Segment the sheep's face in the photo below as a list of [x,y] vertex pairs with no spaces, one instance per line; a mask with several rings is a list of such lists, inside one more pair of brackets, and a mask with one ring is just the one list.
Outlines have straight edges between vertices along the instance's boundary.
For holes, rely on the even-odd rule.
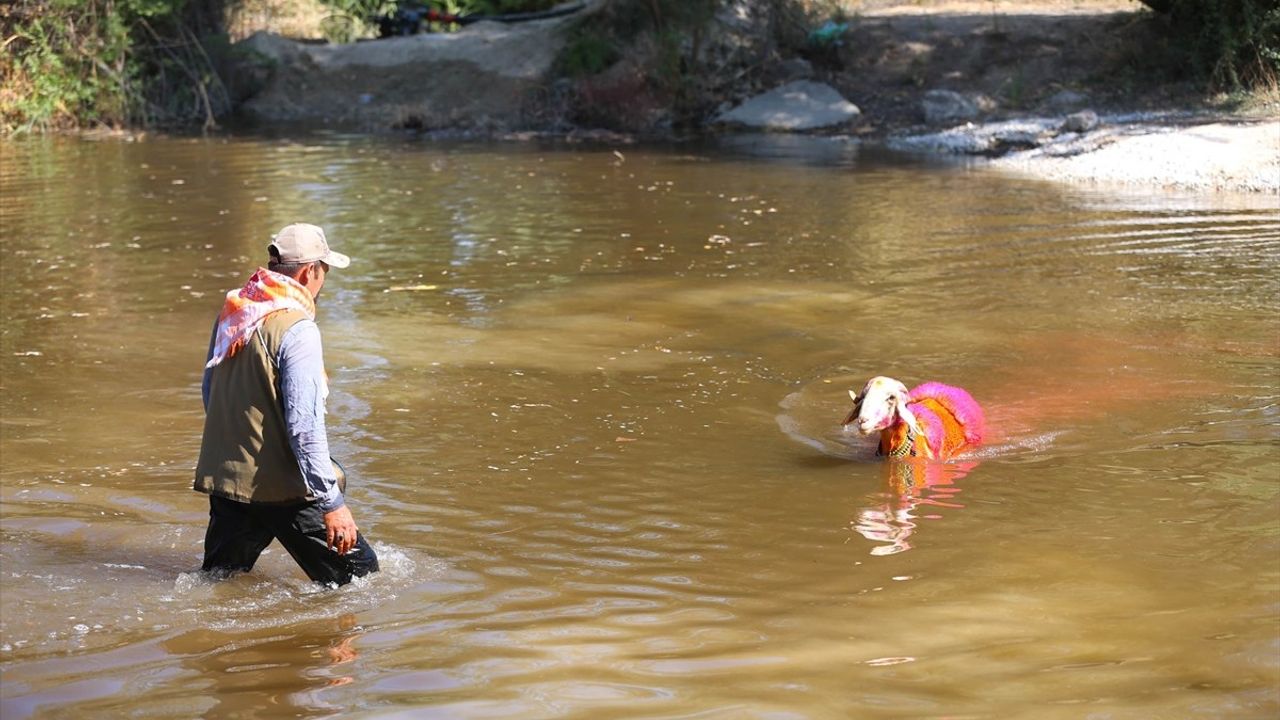
[[862,434],[866,435],[887,429],[898,421],[902,409],[906,406],[908,399],[907,388],[900,382],[891,378],[879,376],[869,380],[860,393],[849,392],[854,402],[853,408],[842,424],[846,427],[853,426]]

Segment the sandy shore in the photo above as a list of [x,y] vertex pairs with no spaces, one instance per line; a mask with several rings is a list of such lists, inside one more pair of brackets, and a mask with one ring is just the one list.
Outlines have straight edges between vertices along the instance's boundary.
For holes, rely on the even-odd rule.
[[989,167],[1054,181],[1166,188],[1178,190],[1265,193],[1275,195],[1280,209],[1280,118],[1196,118],[1185,114],[1131,115],[1102,117],[1095,128],[1083,133],[1065,130],[1063,117],[1032,117],[962,125],[938,132],[889,137],[886,145],[897,150],[949,155],[983,157]]
[[1080,183],[1134,185],[1208,191],[1239,191],[1274,194],[1280,210],[1280,119],[1255,123],[1219,123],[1185,126],[1165,126],[1142,123],[1102,127],[1081,140],[1092,143],[1092,150],[1071,155],[1056,155],[1044,148],[1015,152],[991,161],[993,166],[1047,179]]

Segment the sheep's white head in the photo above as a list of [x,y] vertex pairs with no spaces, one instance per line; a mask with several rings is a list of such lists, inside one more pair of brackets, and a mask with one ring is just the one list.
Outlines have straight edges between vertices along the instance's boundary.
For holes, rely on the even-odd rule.
[[846,428],[853,425],[863,436],[890,428],[901,419],[915,427],[916,420],[908,408],[908,390],[904,384],[890,377],[878,376],[870,379],[859,393],[848,391],[854,402],[853,408],[842,424]]

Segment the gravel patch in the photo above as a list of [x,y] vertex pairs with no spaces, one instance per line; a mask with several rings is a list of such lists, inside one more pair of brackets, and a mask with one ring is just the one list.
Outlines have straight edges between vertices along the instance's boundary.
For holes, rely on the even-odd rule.
[[1063,152],[1064,146],[1057,142],[1027,150],[1013,152],[991,161],[992,166],[1053,180],[1086,183],[1104,183],[1212,191],[1239,191],[1274,194],[1280,208],[1280,120],[1253,124],[1215,123],[1183,127],[1152,125],[1141,123],[1104,127],[1068,141],[1076,146],[1076,152]]
[[886,145],[898,150],[987,157],[991,167],[1056,181],[1210,191],[1275,193],[1280,208],[1280,120],[1221,122],[1198,121],[1184,116],[1123,115],[1102,118],[1095,129],[1084,132],[1071,131],[1072,124],[1060,118],[1034,118],[979,124],[971,123],[935,133],[890,138]]

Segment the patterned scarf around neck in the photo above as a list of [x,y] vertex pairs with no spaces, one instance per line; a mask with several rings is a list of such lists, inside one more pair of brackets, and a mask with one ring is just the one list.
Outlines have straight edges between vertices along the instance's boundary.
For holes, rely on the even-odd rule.
[[252,338],[253,334],[272,313],[287,310],[295,310],[303,313],[311,320],[315,320],[315,304],[310,292],[295,280],[289,277],[260,267],[241,289],[228,291],[224,305],[219,315],[212,356],[205,368],[211,368],[234,355]]

